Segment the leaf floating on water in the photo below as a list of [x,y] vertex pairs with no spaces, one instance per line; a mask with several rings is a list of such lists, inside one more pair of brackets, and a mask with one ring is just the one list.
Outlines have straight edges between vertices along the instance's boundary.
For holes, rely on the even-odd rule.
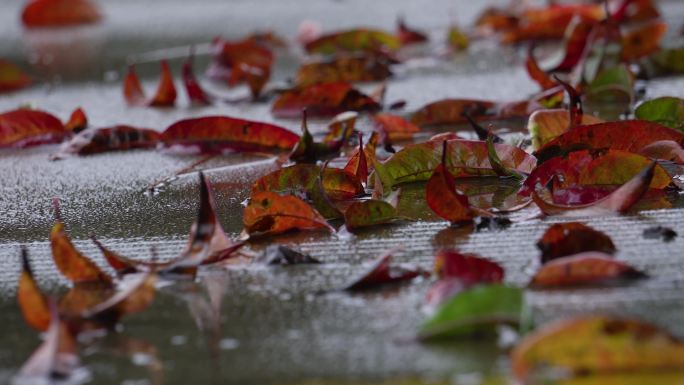
[[542,90],[546,90],[557,86],[557,83],[545,72],[540,68],[538,64],[534,55],[534,46],[535,45],[531,44],[528,50],[527,58],[525,64],[526,69],[528,74],[534,81],[538,83]]
[[50,234],[51,249],[54,262],[62,274],[73,283],[96,282],[111,285],[112,281],[110,277],[105,273],[93,262],[78,251],[72,243],[64,228],[64,224],[60,218],[59,207],[59,200],[54,198],[53,203],[55,211],[55,222]]
[[542,263],[546,263],[552,260],[566,256],[585,252],[594,251],[609,254],[614,254],[617,250],[614,244],[609,236],[588,226],[578,222],[568,222],[551,225],[535,245],[542,251],[540,258]]
[[560,257],[547,262],[539,269],[532,279],[529,285],[534,288],[579,287],[613,284],[648,277],[645,273],[639,271],[623,262],[616,260],[610,255],[595,251],[591,251]]
[[125,100],[129,106],[141,106],[164,107],[174,106],[177,94],[171,73],[167,62],[163,59],[160,63],[161,69],[161,75],[158,87],[154,96],[148,100],[133,66],[129,66],[128,72],[124,80],[124,86],[123,91]]
[[162,134],[162,140],[166,146],[197,146],[204,152],[215,152],[227,149],[246,152],[274,150],[291,150],[299,140],[299,136],[282,127],[271,124],[223,116],[208,116],[181,120],[168,127]]
[[84,130],[88,127],[88,120],[86,115],[83,109],[79,107],[72,112],[68,121],[65,125],[65,129],[74,133],[78,133]]
[[60,120],[51,114],[42,111],[26,109],[18,109],[0,114],[0,148],[5,147],[13,147],[20,148],[43,144],[55,143],[59,142],[71,133],[66,129]]
[[509,287],[501,284],[491,284],[489,285],[478,285],[456,295],[442,305],[431,318],[426,321],[420,328],[418,338],[422,340],[436,340],[452,338],[466,338],[484,334],[492,334],[498,325],[505,324],[519,324],[522,311],[523,301],[523,291],[518,288]]
[[21,251],[22,265],[22,269],[19,280],[17,292],[17,301],[25,321],[28,325],[37,330],[44,331],[48,329],[51,319],[50,311],[47,297],[43,293],[34,278],[28,257],[28,251],[23,246]]
[[22,12],[22,21],[25,26],[31,28],[60,27],[99,22],[102,16],[95,3],[89,0],[30,0]]
[[414,267],[409,268],[405,267],[392,265],[392,254],[394,250],[379,257],[372,262],[367,269],[343,288],[343,290],[354,291],[371,289],[390,284],[394,284],[409,281],[419,276],[424,276],[430,274]]
[[554,322],[539,329],[520,342],[510,355],[514,374],[522,382],[545,369],[560,369],[574,376],[629,374],[676,371],[681,371],[684,367],[684,342],[653,325],[630,319],[610,318],[602,316],[591,316]]
[[117,126],[94,129],[95,128],[83,130],[68,141],[63,143],[57,153],[50,156],[51,161],[65,158],[71,155],[89,155],[114,151],[125,151],[135,149],[148,149],[157,147],[161,140],[161,135],[157,131],[149,129],[132,127],[124,125],[117,125]]
[[684,145],[684,134],[660,124],[642,120],[629,120],[625,121],[609,122],[578,126],[568,132],[564,133],[547,143],[534,154],[541,163],[557,156],[562,156],[570,152],[585,149],[601,149],[606,148],[637,153],[646,146],[654,142],[664,140],[671,140]]
[[620,213],[624,213],[637,203],[647,190],[653,179],[657,163],[653,162],[627,182],[607,196],[590,204],[570,206],[551,203],[543,199],[536,190],[532,192],[533,200],[545,215],[584,216],[607,215]]
[[349,83],[338,82],[334,83],[317,84],[306,87],[290,89],[282,93],[274,102],[271,109],[273,116],[281,118],[295,118],[301,116],[301,110],[306,109],[308,114],[313,117],[323,117],[332,116],[346,111],[369,112],[377,111],[381,108],[377,101],[354,88]]
[[281,196],[276,193],[265,191],[252,195],[249,205],[244,209],[243,221],[247,234],[277,234],[286,232],[292,230],[303,230],[326,229],[334,233],[335,231],[320,214],[312,207],[301,199],[291,195]]
[[33,353],[29,359],[23,365],[14,379],[15,383],[50,383],[56,380],[68,380],[80,364],[80,360],[78,356],[76,340],[71,334],[66,325],[60,320],[56,305],[53,301],[50,305],[50,314],[51,320],[43,342]]
[[0,93],[16,91],[29,86],[32,81],[30,77],[14,64],[4,59],[0,59]]

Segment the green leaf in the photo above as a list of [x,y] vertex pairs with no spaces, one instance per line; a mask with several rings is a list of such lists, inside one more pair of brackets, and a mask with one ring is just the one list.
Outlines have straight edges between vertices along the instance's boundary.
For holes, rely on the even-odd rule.
[[619,119],[620,114],[628,112],[634,97],[634,76],[625,64],[620,65],[610,68],[601,71],[591,83],[586,92],[585,101],[587,112],[599,115],[602,119],[610,119],[614,120]]
[[684,99],[673,97],[662,97],[645,102],[635,110],[635,116],[639,119],[651,121],[682,131],[684,131]]
[[419,339],[439,339],[453,337],[466,337],[476,333],[492,331],[494,326],[501,324],[519,324],[523,306],[523,293],[521,289],[498,284],[493,285],[476,286],[455,296],[438,309],[434,316],[423,324],[419,333]]
[[388,223],[397,217],[397,209],[389,203],[381,200],[371,199],[373,200],[360,201],[352,203],[345,212],[344,216],[346,225],[348,229],[353,229]]

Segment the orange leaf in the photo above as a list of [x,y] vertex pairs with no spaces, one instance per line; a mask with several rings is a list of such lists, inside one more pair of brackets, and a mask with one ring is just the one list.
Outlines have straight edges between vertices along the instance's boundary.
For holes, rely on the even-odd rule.
[[622,51],[622,60],[627,62],[635,60],[648,55],[656,51],[660,48],[660,43],[664,36],[668,27],[666,23],[661,21],[656,20],[631,31],[623,36],[622,41],[623,50]]
[[468,122],[463,113],[467,113],[473,117],[494,117],[496,113],[495,109],[496,105],[493,101],[462,99],[443,99],[428,104],[417,110],[411,117],[411,123],[417,126],[421,126],[441,124],[456,124]]
[[130,314],[142,311],[150,305],[154,299],[156,290],[155,286],[156,280],[156,274],[153,272],[148,272],[140,275],[128,281],[124,281],[124,287],[120,289],[113,295],[106,300],[82,312],[80,316],[85,319],[106,325],[114,324],[124,316]]
[[543,90],[546,90],[554,87],[558,84],[545,72],[540,68],[538,64],[534,55],[534,45],[531,44],[528,50],[528,54],[525,65],[529,76],[535,81],[536,81]]
[[22,263],[22,271],[19,280],[17,292],[17,300],[23,316],[27,324],[36,330],[43,331],[47,330],[50,324],[51,317],[47,299],[35,281],[28,257],[28,251],[23,247],[21,251]]
[[175,102],[177,94],[171,73],[168,64],[165,59],[160,62],[161,68],[161,74],[159,84],[156,93],[151,99],[147,99],[141,85],[133,66],[129,66],[128,72],[124,80],[124,98],[129,106],[145,106],[164,107],[173,106]]
[[596,251],[609,254],[615,253],[616,249],[610,237],[602,232],[596,230],[579,222],[568,222],[555,224],[549,227],[545,232],[540,240],[536,244],[542,253],[540,257],[542,263],[546,263],[555,259],[574,254],[591,251]]
[[240,151],[289,150],[293,148],[299,140],[299,136],[282,127],[271,124],[223,116],[209,116],[182,120],[170,125],[162,134],[162,139],[166,146],[180,145],[185,146],[198,146],[203,152],[211,152],[229,149]]
[[48,113],[40,111],[24,109],[19,109],[0,114],[0,148],[5,147],[25,147],[35,145],[50,143],[55,143],[60,141],[69,134],[60,120],[54,116]]
[[380,109],[378,102],[354,88],[349,83],[333,83],[319,84],[301,88],[295,88],[284,92],[274,102],[272,108],[272,114],[277,117],[286,118],[293,118],[301,116],[302,110],[306,108],[307,112],[310,116],[332,116],[347,111],[375,111]]
[[383,143],[387,143],[388,139],[391,141],[408,139],[412,138],[414,134],[420,131],[420,128],[412,122],[408,121],[401,117],[396,115],[380,113],[373,116],[373,122],[376,129],[380,134],[380,141]]
[[333,232],[335,231],[320,214],[308,204],[297,197],[289,195],[285,196],[281,196],[276,193],[270,192],[260,192],[251,196],[249,205],[244,209],[243,222],[246,230],[248,234],[262,233],[263,234],[279,234],[293,229],[306,230],[325,228]]
[[18,67],[12,63],[3,59],[0,59],[0,93],[18,90],[26,87],[31,84],[31,78]]
[[61,220],[59,214],[59,202],[56,198],[53,202],[55,209],[55,213],[56,219],[50,234],[51,247],[53,259],[61,273],[68,279],[74,283],[91,282],[101,282],[111,284],[111,278],[106,274],[93,262],[78,251],[71,242],[64,229],[64,224]]
[[619,188],[607,196],[590,204],[570,206],[556,204],[545,201],[536,190],[532,192],[532,196],[533,200],[544,214],[549,215],[579,216],[606,215],[618,213],[623,213],[630,209],[644,195],[652,181],[657,163],[653,162],[639,173]]
[[590,251],[555,259],[543,265],[535,275],[530,283],[530,287],[541,288],[572,286],[581,286],[614,283],[619,281],[646,277],[645,274],[622,262],[615,260],[612,256],[596,251]]
[[65,126],[66,130],[77,133],[82,131],[87,128],[88,124],[87,116],[86,115],[82,108],[79,107],[72,112],[68,121]]
[[96,5],[89,0],[30,0],[22,12],[22,20],[24,25],[29,28],[38,27],[57,27],[73,25],[94,23],[101,19],[101,15]]
[[668,127],[652,122],[639,120],[620,121],[578,126],[572,130],[562,134],[546,144],[534,154],[540,163],[557,156],[581,149],[596,149],[607,148],[637,153],[646,146],[654,142],[662,140],[671,140],[684,145],[684,134]]

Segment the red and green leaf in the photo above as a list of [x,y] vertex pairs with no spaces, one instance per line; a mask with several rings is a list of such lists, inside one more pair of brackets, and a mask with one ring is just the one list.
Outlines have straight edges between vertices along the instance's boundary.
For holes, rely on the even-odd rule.
[[372,200],[357,201],[350,204],[344,212],[345,226],[350,230],[389,223],[397,219],[397,209],[391,204],[382,200],[370,199]]
[[363,184],[367,183],[369,172],[368,161],[366,155],[365,149],[363,145],[363,137],[361,133],[359,133],[359,146],[357,151],[352,155],[347,163],[344,168],[344,170],[349,172],[356,176],[359,181]]

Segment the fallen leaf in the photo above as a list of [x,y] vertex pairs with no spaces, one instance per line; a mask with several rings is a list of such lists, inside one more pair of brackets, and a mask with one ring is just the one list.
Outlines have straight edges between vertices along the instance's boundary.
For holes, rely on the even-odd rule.
[[379,133],[381,143],[386,144],[396,140],[402,140],[411,139],[415,133],[419,132],[420,128],[416,125],[405,119],[399,116],[390,114],[380,113],[374,115],[372,118],[375,130]]
[[674,240],[678,236],[677,232],[670,228],[662,226],[656,226],[645,229],[643,232],[643,237],[647,239],[661,239],[665,242],[670,242]]
[[344,55],[328,58],[324,58],[302,64],[296,74],[295,82],[298,87],[305,87],[317,84],[343,82],[349,83],[358,82],[369,82],[382,81],[388,79],[392,74],[387,61],[377,55]]
[[48,27],[59,27],[83,24],[88,24],[98,22],[102,17],[96,5],[91,0],[30,0],[24,8],[22,12],[22,21],[24,25],[29,28]]
[[124,282],[122,287],[116,293],[106,300],[89,309],[85,310],[81,315],[84,319],[106,325],[110,324],[115,325],[123,316],[143,311],[153,302],[156,290],[155,285],[157,275],[153,272],[147,272]]
[[410,122],[417,126],[422,126],[442,124],[456,124],[468,122],[463,113],[467,113],[472,117],[494,117],[496,112],[496,103],[491,101],[464,99],[443,99],[428,104],[415,111],[411,117]]
[[284,128],[271,124],[223,116],[210,116],[181,120],[168,127],[162,134],[162,140],[166,146],[198,146],[202,152],[214,152],[229,149],[240,151],[291,150],[299,140],[299,136]]
[[504,275],[504,269],[497,263],[481,257],[475,254],[463,253],[450,249],[443,249],[436,254],[434,264],[434,272],[440,278],[456,278],[463,282],[467,287],[481,283],[487,283],[502,282]]
[[566,223],[560,223],[550,226],[536,244],[541,252],[540,260],[543,264],[556,259],[570,255],[593,251],[600,252],[611,255],[616,252],[616,248],[609,236],[588,226],[578,222],[568,222]]
[[120,278],[128,274],[138,273],[143,271],[147,271],[158,265],[154,263],[149,263],[130,259],[114,252],[106,247],[93,236],[91,239],[100,250],[108,264],[113,268],[118,278]]
[[[544,109],[533,112],[529,117],[527,127],[529,132],[532,137],[532,145],[535,150],[539,149],[550,141],[562,134],[568,131],[570,124],[569,112],[564,109]],[[595,124],[604,122],[601,119],[588,114],[583,114],[581,124],[586,125]]]
[[545,215],[582,216],[603,215],[607,215],[626,212],[644,195],[652,181],[655,172],[656,162],[652,163],[619,188],[603,198],[589,204],[568,206],[548,202],[542,198],[536,190],[532,192],[532,196],[533,200]]
[[224,40],[220,38],[215,39],[212,44],[215,55],[214,67],[210,67],[208,71],[211,77],[212,68],[214,73],[229,73],[225,78],[231,87],[243,82],[247,83],[253,98],[255,99],[260,95],[263,88],[269,79],[274,59],[273,54],[266,43],[257,37],[252,36],[242,40],[233,42]]
[[684,131],[684,99],[673,97],[662,97],[650,100],[643,103],[637,107],[634,113],[636,118],[651,121],[680,131]]
[[399,17],[397,21],[397,36],[401,46],[405,46],[427,42],[429,40],[426,34],[420,31],[411,28],[407,26],[403,17]]
[[595,25],[595,21],[586,20],[580,17],[576,16],[571,21],[564,34],[564,48],[562,52],[562,58],[559,63],[552,67],[552,71],[568,72],[575,68],[580,61],[587,45],[589,36]]
[[554,157],[564,155],[570,152],[585,149],[599,149],[606,148],[637,153],[646,146],[654,142],[662,140],[671,140],[684,145],[684,134],[659,124],[642,120],[625,120],[627,121],[610,122],[588,125],[581,125],[568,132],[564,133],[547,143],[534,153],[540,164]]
[[575,287],[613,284],[647,277],[644,273],[622,262],[615,259],[610,255],[595,251],[590,251],[561,257],[547,262],[541,266],[532,279],[529,286],[536,288]]
[[344,170],[349,172],[356,176],[359,181],[364,185],[367,181],[369,173],[368,161],[366,155],[363,145],[363,137],[361,132],[358,136],[359,140],[359,145],[358,149],[345,165]]
[[170,69],[165,59],[160,62],[161,70],[161,75],[158,87],[154,96],[148,100],[133,66],[129,66],[128,71],[124,80],[124,87],[123,91],[126,102],[129,106],[141,106],[164,107],[174,106],[177,94]]
[[492,168],[498,176],[503,177],[509,177],[518,180],[524,180],[526,176],[514,170],[503,165],[503,164],[497,153],[496,148],[494,142],[494,136],[490,133],[488,136],[486,141],[488,157],[489,162]]
[[276,193],[268,191],[262,191],[251,196],[249,205],[245,208],[243,216],[243,221],[247,234],[277,234],[296,229],[301,230],[326,229],[334,233],[334,230],[321,215],[321,214],[308,204],[299,198],[290,195],[282,196]]
[[302,120],[301,127],[302,133],[297,143],[290,154],[289,159],[297,163],[310,163],[314,164],[319,160],[326,160],[338,155],[342,147],[347,141],[347,131],[351,131],[353,126],[344,125],[345,129],[338,140],[331,140],[327,142],[320,143],[315,141],[308,129],[308,114],[306,108],[302,112]]
[[389,284],[394,284],[411,280],[417,277],[426,275],[426,273],[419,269],[392,265],[392,254],[394,250],[377,258],[358,276],[351,280],[351,282],[344,287],[343,290],[353,291],[370,289]]
[[378,102],[354,88],[348,83],[340,82],[332,83],[318,84],[306,87],[290,89],[282,93],[274,102],[271,110],[273,115],[280,118],[293,118],[301,116],[302,109],[305,109],[310,116],[314,117],[335,115],[347,111],[370,112],[379,110],[380,106]]
[[269,265],[286,265],[309,264],[320,264],[321,261],[307,254],[302,253],[282,245],[270,245],[259,258],[257,261]]
[[643,71],[650,77],[674,75],[684,73],[684,48],[679,47],[677,48],[661,49],[644,59],[640,64]]
[[[427,180],[432,174],[434,169],[440,164],[442,157],[442,142],[429,141],[416,144],[408,145],[384,162],[384,168],[393,180],[395,185],[408,182]],[[446,162],[449,170],[455,178],[470,176],[492,176],[496,174],[489,161],[487,147],[485,141],[459,140],[449,140],[448,145],[448,150]],[[503,166],[528,175],[535,168],[536,159],[519,148],[505,144],[495,144],[494,146]]]
[[530,40],[533,41],[549,39],[559,39],[563,37],[567,27],[576,16],[586,20],[597,22],[606,16],[602,6],[595,4],[554,4],[546,7],[527,8],[523,11],[520,23],[514,27],[504,32],[501,37],[502,42],[508,44],[512,44]]
[[53,301],[50,305],[50,312],[51,320],[43,342],[23,365],[14,379],[16,383],[50,383],[56,380],[69,380],[72,374],[80,365],[80,361],[77,351],[77,345],[76,341],[69,331],[67,327],[60,319],[56,306]]
[[[554,178],[564,187],[573,186],[598,186],[613,187],[622,185],[630,180],[642,170],[651,164],[651,160],[641,155],[629,152],[617,150],[597,151],[582,150],[571,152],[563,157],[553,158],[535,168],[525,181],[519,193],[526,196],[530,194],[538,185],[545,186]],[[649,189],[664,189],[672,184],[672,179],[660,165],[656,165]]]
[[73,283],[97,282],[109,285],[113,282],[110,277],[105,273],[93,262],[78,251],[72,243],[64,228],[64,224],[60,218],[59,199],[54,199],[53,204],[55,212],[55,221],[50,234],[50,240],[53,259],[57,267],[62,274]]
[[482,334],[492,333],[497,325],[506,324],[519,324],[521,315],[523,303],[523,291],[518,288],[509,287],[498,283],[487,285],[477,285],[454,296],[443,304],[432,317],[423,323],[417,337],[422,340],[435,340],[453,338],[466,338]]
[[648,372],[664,372],[672,370],[680,371],[684,366],[684,343],[653,325],[630,319],[611,318],[603,316],[589,316],[558,321],[543,327],[523,339],[515,348],[511,354],[511,361],[514,375],[522,382],[545,368],[560,369],[571,375],[578,376],[627,373],[631,375]]
[[639,154],[651,159],[669,161],[679,164],[684,164],[684,149],[676,142],[668,140],[654,142],[646,146],[639,151]]
[[586,88],[584,97],[586,109],[589,113],[597,115],[606,120],[616,120],[629,111],[635,97],[634,92],[635,76],[625,64],[621,64],[614,67],[604,69],[598,73],[593,81]]
[[56,143],[68,136],[70,132],[66,130],[64,126],[60,120],[51,114],[41,111],[25,109],[18,109],[0,114],[0,148],[5,147],[15,147],[19,148],[43,144]]
[[401,44],[398,38],[390,34],[383,31],[367,29],[354,29],[327,34],[319,37],[305,44],[305,50],[310,54],[317,54],[330,55],[339,53],[370,52],[394,51],[398,49]]
[[50,325],[51,318],[48,300],[39,287],[34,278],[28,257],[28,251],[23,246],[21,250],[22,268],[19,280],[17,292],[17,301],[25,321],[29,326],[37,330],[42,331],[47,330]]
[[557,82],[552,79],[547,73],[540,68],[534,55],[534,46],[532,43],[529,47],[527,57],[525,64],[526,69],[528,74],[534,81],[538,83],[542,90],[546,90],[557,86]]
[[88,125],[87,117],[83,109],[79,107],[72,112],[68,121],[65,125],[65,129],[74,133],[78,133],[86,129]]
[[449,170],[447,160],[448,148],[449,142],[445,140],[442,144],[442,161],[434,170],[425,187],[425,195],[427,203],[431,210],[440,217],[447,220],[452,223],[459,223],[471,221],[477,215],[472,208],[466,195],[456,189],[454,177]]
[[149,129],[132,127],[124,125],[119,125],[111,127],[86,129],[73,137],[68,141],[63,143],[57,153],[50,156],[51,161],[65,158],[71,155],[89,155],[106,152],[117,151],[125,151],[135,149],[146,149],[155,148],[161,141],[161,135],[157,131]]
[[4,59],[0,59],[0,93],[15,91],[26,87],[30,85],[32,81],[30,77],[14,64]]
[[197,80],[194,73],[193,66],[193,55],[191,54],[182,65],[182,77],[186,92],[191,103],[198,105],[208,105],[212,104],[212,97],[207,93],[203,89]]
[[656,51],[660,48],[660,43],[664,36],[668,27],[666,23],[658,20],[654,20],[649,22],[630,31],[622,37],[622,43],[623,48],[622,53],[622,60],[626,62],[632,61],[648,55]]
[[344,212],[345,225],[348,229],[353,230],[360,228],[389,223],[397,218],[397,209],[391,204],[382,200],[370,199],[372,200],[357,201],[350,204]]
[[449,28],[447,34],[447,42],[450,48],[456,52],[461,51],[467,49],[470,43],[470,39],[466,33],[461,30],[458,26],[452,24]]

